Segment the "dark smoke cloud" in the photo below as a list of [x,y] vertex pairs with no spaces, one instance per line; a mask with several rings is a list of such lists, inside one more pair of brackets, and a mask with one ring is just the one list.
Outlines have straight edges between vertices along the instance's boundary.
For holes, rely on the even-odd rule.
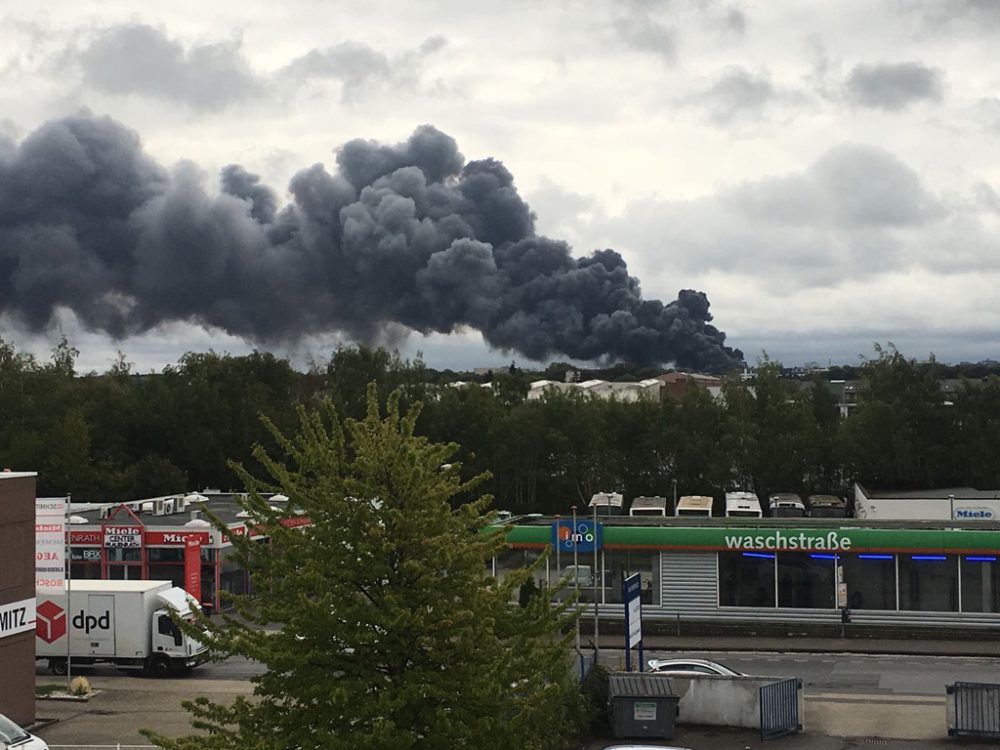
[[465,162],[453,139],[430,126],[419,127],[405,143],[394,146],[353,140],[338,150],[336,174],[317,164],[296,174],[290,183],[291,203],[281,208],[275,193],[239,165],[222,170],[220,194],[208,195],[194,166],[182,165],[170,173],[143,153],[137,134],[110,119],[82,115],[43,125],[14,148],[0,148],[0,312],[17,317],[34,331],[47,327],[57,306],[71,308],[86,326],[121,338],[173,320],[216,326],[258,343],[290,342],[308,334],[339,331],[361,340],[374,340],[392,323],[423,332],[450,332],[465,325],[480,330],[489,344],[537,359],[559,354],[583,360],[617,359],[719,370],[740,362],[742,354],[725,346],[725,335],[712,326],[706,295],[686,289],[671,303],[643,299],[620,254],[608,249],[575,260],[567,244],[534,234],[534,216],[515,189],[510,171],[493,159]]

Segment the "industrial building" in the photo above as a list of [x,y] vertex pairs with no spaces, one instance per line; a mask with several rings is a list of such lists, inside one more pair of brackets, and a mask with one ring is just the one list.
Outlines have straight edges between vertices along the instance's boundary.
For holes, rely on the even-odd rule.
[[[580,592],[584,603],[620,604],[622,577],[639,573],[643,582],[644,618],[708,622],[840,623],[846,608],[852,622],[874,626],[923,625],[985,627],[1000,627],[1000,524],[988,521],[866,521],[806,518],[802,519],[634,518],[625,516],[600,519],[601,533],[588,537],[601,539],[592,589]],[[495,575],[536,560],[552,543],[552,518],[515,518],[505,527],[510,548],[492,562]],[[552,586],[570,564],[595,566],[594,551],[571,554],[567,548],[552,552],[537,576]]]

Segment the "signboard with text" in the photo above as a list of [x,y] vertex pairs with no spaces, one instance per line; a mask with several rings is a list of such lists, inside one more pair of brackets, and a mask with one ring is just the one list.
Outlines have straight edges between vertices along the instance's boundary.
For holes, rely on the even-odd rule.
[[36,498],[35,541],[35,580],[36,592],[40,594],[50,594],[61,593],[64,589],[66,565],[65,555],[66,539],[67,498]]
[[601,548],[602,525],[591,520],[578,519],[574,523],[573,519],[561,519],[552,524],[552,543],[554,548],[561,552],[592,552]]
[[142,526],[128,525],[107,524],[103,528],[103,546],[106,548],[142,548]]
[[627,637],[627,648],[631,649],[640,644],[642,640],[641,623],[641,575],[637,573],[623,580],[623,589],[622,593],[625,612],[625,629]]

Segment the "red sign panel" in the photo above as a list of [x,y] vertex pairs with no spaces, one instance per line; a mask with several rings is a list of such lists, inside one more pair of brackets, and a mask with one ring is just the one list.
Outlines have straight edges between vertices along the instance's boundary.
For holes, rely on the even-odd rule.
[[101,545],[103,540],[101,530],[69,530],[69,537],[70,543],[76,545]]
[[197,600],[201,602],[201,541],[194,535],[190,535],[184,543],[184,574],[185,590]]
[[144,534],[144,540],[146,545],[168,546],[172,545],[177,546],[181,546],[185,544],[185,540],[191,538],[195,538],[203,545],[208,545],[210,542],[210,536],[209,532],[196,532],[176,530],[177,531],[153,531],[147,530]]

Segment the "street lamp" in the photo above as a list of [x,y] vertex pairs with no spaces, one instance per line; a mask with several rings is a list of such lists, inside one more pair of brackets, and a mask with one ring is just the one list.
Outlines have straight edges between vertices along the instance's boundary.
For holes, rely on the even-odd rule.
[[673,507],[676,515],[677,501],[677,482],[676,478],[672,478],[673,498]]

